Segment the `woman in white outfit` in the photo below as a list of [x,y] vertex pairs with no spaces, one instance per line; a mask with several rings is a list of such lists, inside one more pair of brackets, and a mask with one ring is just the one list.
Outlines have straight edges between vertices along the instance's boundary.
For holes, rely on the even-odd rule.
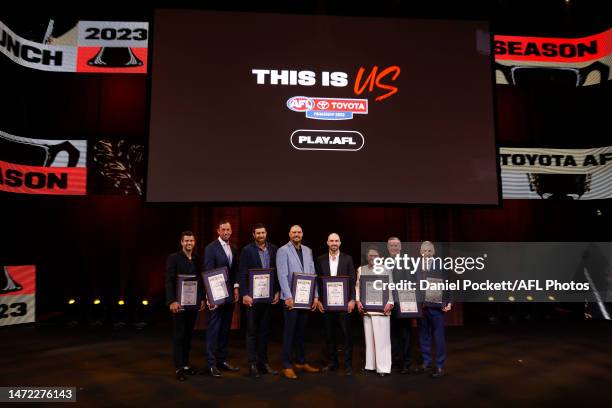
[[385,306],[384,313],[378,312],[365,312],[362,304],[360,301],[360,294],[359,279],[361,275],[372,275],[389,276],[389,282],[392,282],[392,276],[391,271],[385,268],[382,273],[378,274],[374,273],[374,259],[380,256],[378,250],[374,248],[369,248],[367,252],[367,265],[362,266],[357,269],[356,294],[357,305],[359,312],[363,314],[364,329],[366,348],[366,358],[365,371],[375,371],[381,376],[389,375],[391,371],[392,360],[391,351],[390,328],[390,313],[394,305],[392,293],[389,291],[388,303]]

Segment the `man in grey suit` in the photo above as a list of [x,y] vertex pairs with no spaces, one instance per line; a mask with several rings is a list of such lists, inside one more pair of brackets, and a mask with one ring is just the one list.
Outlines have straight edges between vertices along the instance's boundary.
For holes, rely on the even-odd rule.
[[[293,309],[293,297],[291,286],[294,273],[299,273],[316,275],[315,266],[311,249],[301,244],[303,233],[301,226],[295,224],[290,228],[289,235],[290,241],[277,250],[276,261],[277,273],[281,291],[281,298],[284,303],[284,320],[282,353],[283,375],[288,379],[297,379],[292,363],[292,352],[295,351],[295,368],[305,372],[318,372],[319,370],[306,363],[304,347],[304,332],[310,311],[302,309]],[[311,310],[319,309],[318,292],[315,284],[315,292]]]

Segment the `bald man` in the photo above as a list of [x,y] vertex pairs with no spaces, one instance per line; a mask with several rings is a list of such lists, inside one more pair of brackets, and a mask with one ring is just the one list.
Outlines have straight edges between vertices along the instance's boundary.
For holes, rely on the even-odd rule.
[[[289,242],[277,250],[276,257],[277,276],[281,291],[281,298],[284,304],[283,314],[284,318],[282,356],[282,375],[290,380],[298,378],[293,367],[303,372],[312,373],[319,372],[319,369],[312,366],[306,362],[306,355],[304,347],[305,330],[309,313],[319,308],[317,285],[315,285],[313,302],[311,306],[311,310],[295,309],[293,295],[291,289],[294,273],[307,274],[316,276],[316,270],[311,249],[302,244],[303,232],[301,226],[293,225],[289,232]],[[295,359],[292,357],[295,352]]]
[[[327,240],[328,252],[318,257],[316,264],[318,277],[329,276],[349,276],[349,300],[346,311],[325,311],[321,302],[319,305],[319,310],[324,313],[324,322],[327,350],[328,364],[323,371],[334,371],[338,369],[339,365],[336,338],[336,329],[339,325],[344,336],[344,374],[348,376],[352,375],[352,342],[351,319],[352,313],[355,307],[355,283],[356,275],[353,260],[351,256],[340,252],[341,241],[340,236],[336,233],[331,233]],[[318,292],[322,293],[323,288],[321,285]]]

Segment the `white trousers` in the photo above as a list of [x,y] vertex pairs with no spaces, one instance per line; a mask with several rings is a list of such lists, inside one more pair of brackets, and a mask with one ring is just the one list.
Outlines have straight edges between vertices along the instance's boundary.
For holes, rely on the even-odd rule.
[[379,373],[390,373],[392,362],[390,332],[390,316],[373,316],[365,315],[363,319],[364,327],[366,350],[366,362],[365,369],[370,370],[375,370]]

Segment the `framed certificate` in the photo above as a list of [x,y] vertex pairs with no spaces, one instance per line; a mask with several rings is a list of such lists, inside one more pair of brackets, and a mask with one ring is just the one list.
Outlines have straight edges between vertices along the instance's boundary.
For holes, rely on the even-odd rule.
[[249,269],[249,285],[248,294],[253,299],[253,303],[269,303],[273,302],[274,294],[275,270],[271,268],[266,269]]
[[177,288],[176,298],[178,302],[183,310],[198,310],[201,302],[201,291],[198,287],[199,283],[196,275],[178,275],[176,288]]
[[293,308],[300,309],[311,309],[314,298],[314,293],[316,282],[316,275],[294,273],[292,283]]
[[394,306],[395,316],[399,318],[408,318],[421,317],[422,313],[420,301],[420,295],[419,291],[415,290],[396,290],[397,296],[397,301]]
[[203,272],[202,275],[209,303],[216,305],[222,305],[226,303],[231,303],[233,299],[233,294],[228,285],[229,281],[227,267],[222,267]]
[[446,273],[441,271],[430,271],[421,273],[421,280],[427,280],[427,289],[422,291],[423,305],[429,307],[442,307],[446,300],[445,292],[439,288],[444,284]]
[[348,312],[348,306],[349,276],[321,276],[320,294],[325,311],[339,311]]
[[389,275],[361,275],[359,280],[360,284],[360,299],[364,309],[367,312],[384,312],[384,309],[389,299],[389,293],[388,289],[382,289],[383,285],[384,284],[389,282]]

